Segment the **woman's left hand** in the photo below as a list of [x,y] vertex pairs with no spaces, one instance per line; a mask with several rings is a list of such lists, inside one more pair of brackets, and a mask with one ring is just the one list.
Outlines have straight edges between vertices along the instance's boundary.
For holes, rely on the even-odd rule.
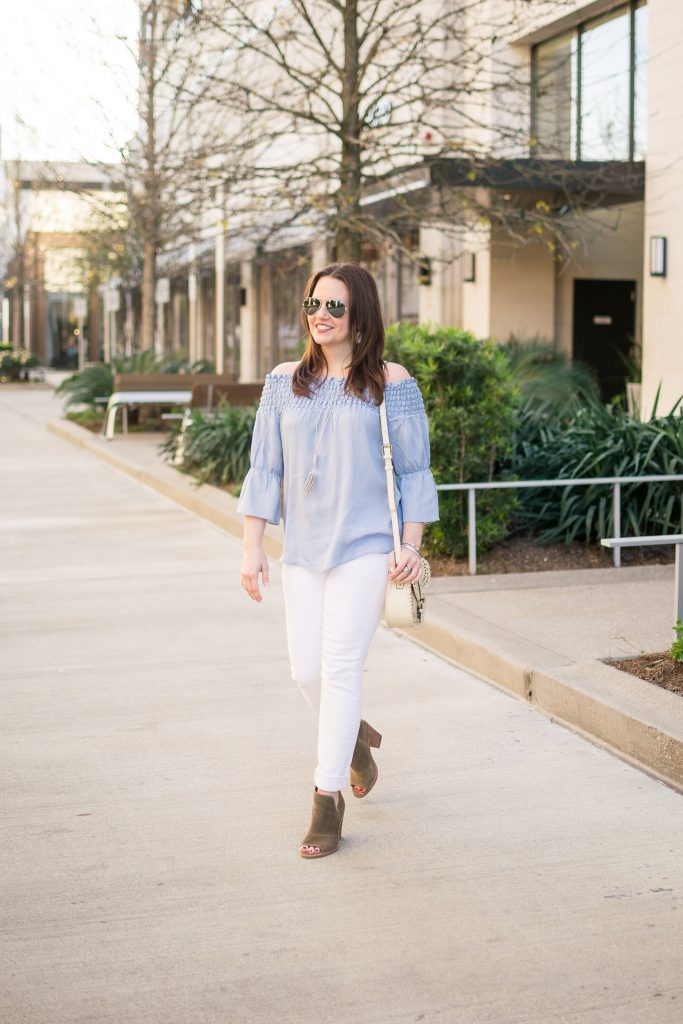
[[401,553],[401,557],[397,565],[393,550],[389,556],[389,571],[388,578],[390,582],[414,583],[419,579],[422,571],[422,559],[412,551],[410,549],[404,548]]

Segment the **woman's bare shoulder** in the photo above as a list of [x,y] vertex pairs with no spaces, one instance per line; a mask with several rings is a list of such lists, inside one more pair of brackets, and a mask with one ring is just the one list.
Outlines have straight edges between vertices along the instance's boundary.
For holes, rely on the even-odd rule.
[[396,363],[388,362],[385,365],[385,372],[387,383],[395,383],[401,380],[407,379],[411,376],[407,369],[400,364]]
[[298,361],[294,361],[290,362],[284,362],[278,365],[271,371],[271,375],[292,375],[299,363]]

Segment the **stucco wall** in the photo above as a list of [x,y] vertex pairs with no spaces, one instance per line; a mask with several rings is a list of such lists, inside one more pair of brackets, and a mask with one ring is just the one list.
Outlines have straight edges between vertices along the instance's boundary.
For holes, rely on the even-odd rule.
[[489,337],[491,328],[491,267],[490,230],[482,229],[465,234],[463,242],[463,249],[475,255],[475,282],[462,282],[462,327],[481,338]]
[[507,341],[511,334],[522,341],[538,335],[550,339],[554,336],[555,271],[553,259],[545,244],[533,242],[521,247],[502,237],[493,239],[491,254],[491,290],[490,335],[498,341]]
[[442,232],[433,228],[422,228],[420,232],[420,251],[432,257],[431,272],[431,286],[419,286],[419,319],[421,323],[429,322],[442,325],[460,326],[462,321],[462,296],[463,292],[461,263],[459,257],[462,247],[459,239],[454,236],[452,229],[448,232]]
[[554,334],[562,351],[572,354],[574,280],[579,279],[620,280],[634,280],[636,284],[636,340],[642,338],[643,296],[643,202],[621,206],[592,212],[576,224],[577,237],[582,239],[570,263],[558,272],[556,286],[556,320]]
[[[661,383],[659,413],[667,413],[683,393],[683,108],[681,101],[683,90],[683,16],[680,0],[650,0],[649,117],[645,214],[645,252],[642,415],[647,418],[651,411],[657,390]],[[649,273],[649,238],[662,235],[668,239],[668,270],[666,278],[652,278]]]

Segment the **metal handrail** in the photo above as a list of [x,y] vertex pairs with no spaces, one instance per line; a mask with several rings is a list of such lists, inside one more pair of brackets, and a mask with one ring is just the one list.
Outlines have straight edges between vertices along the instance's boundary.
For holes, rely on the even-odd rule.
[[[683,474],[668,474],[670,475],[615,476],[545,480],[492,482],[445,484],[437,485],[437,491],[468,491],[468,558],[470,575],[475,575],[477,570],[476,545],[476,490],[483,490],[561,486],[588,486],[594,484],[611,484],[613,488],[612,501],[616,540],[621,537],[621,483],[639,483],[660,481],[683,481]],[[613,556],[613,562],[616,568],[621,566],[621,548],[615,545]]]

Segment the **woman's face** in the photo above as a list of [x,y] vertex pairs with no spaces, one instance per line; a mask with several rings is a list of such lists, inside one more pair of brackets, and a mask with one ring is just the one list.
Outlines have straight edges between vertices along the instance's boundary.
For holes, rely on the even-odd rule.
[[[309,317],[308,322],[309,329],[314,341],[323,347],[340,346],[347,347],[350,343],[350,316],[349,311],[350,299],[348,289],[343,282],[335,278],[326,276],[319,279],[314,289],[311,297],[319,299],[321,304],[317,311]],[[329,299],[343,302],[346,308],[343,316],[339,318],[332,317],[324,304]]]

